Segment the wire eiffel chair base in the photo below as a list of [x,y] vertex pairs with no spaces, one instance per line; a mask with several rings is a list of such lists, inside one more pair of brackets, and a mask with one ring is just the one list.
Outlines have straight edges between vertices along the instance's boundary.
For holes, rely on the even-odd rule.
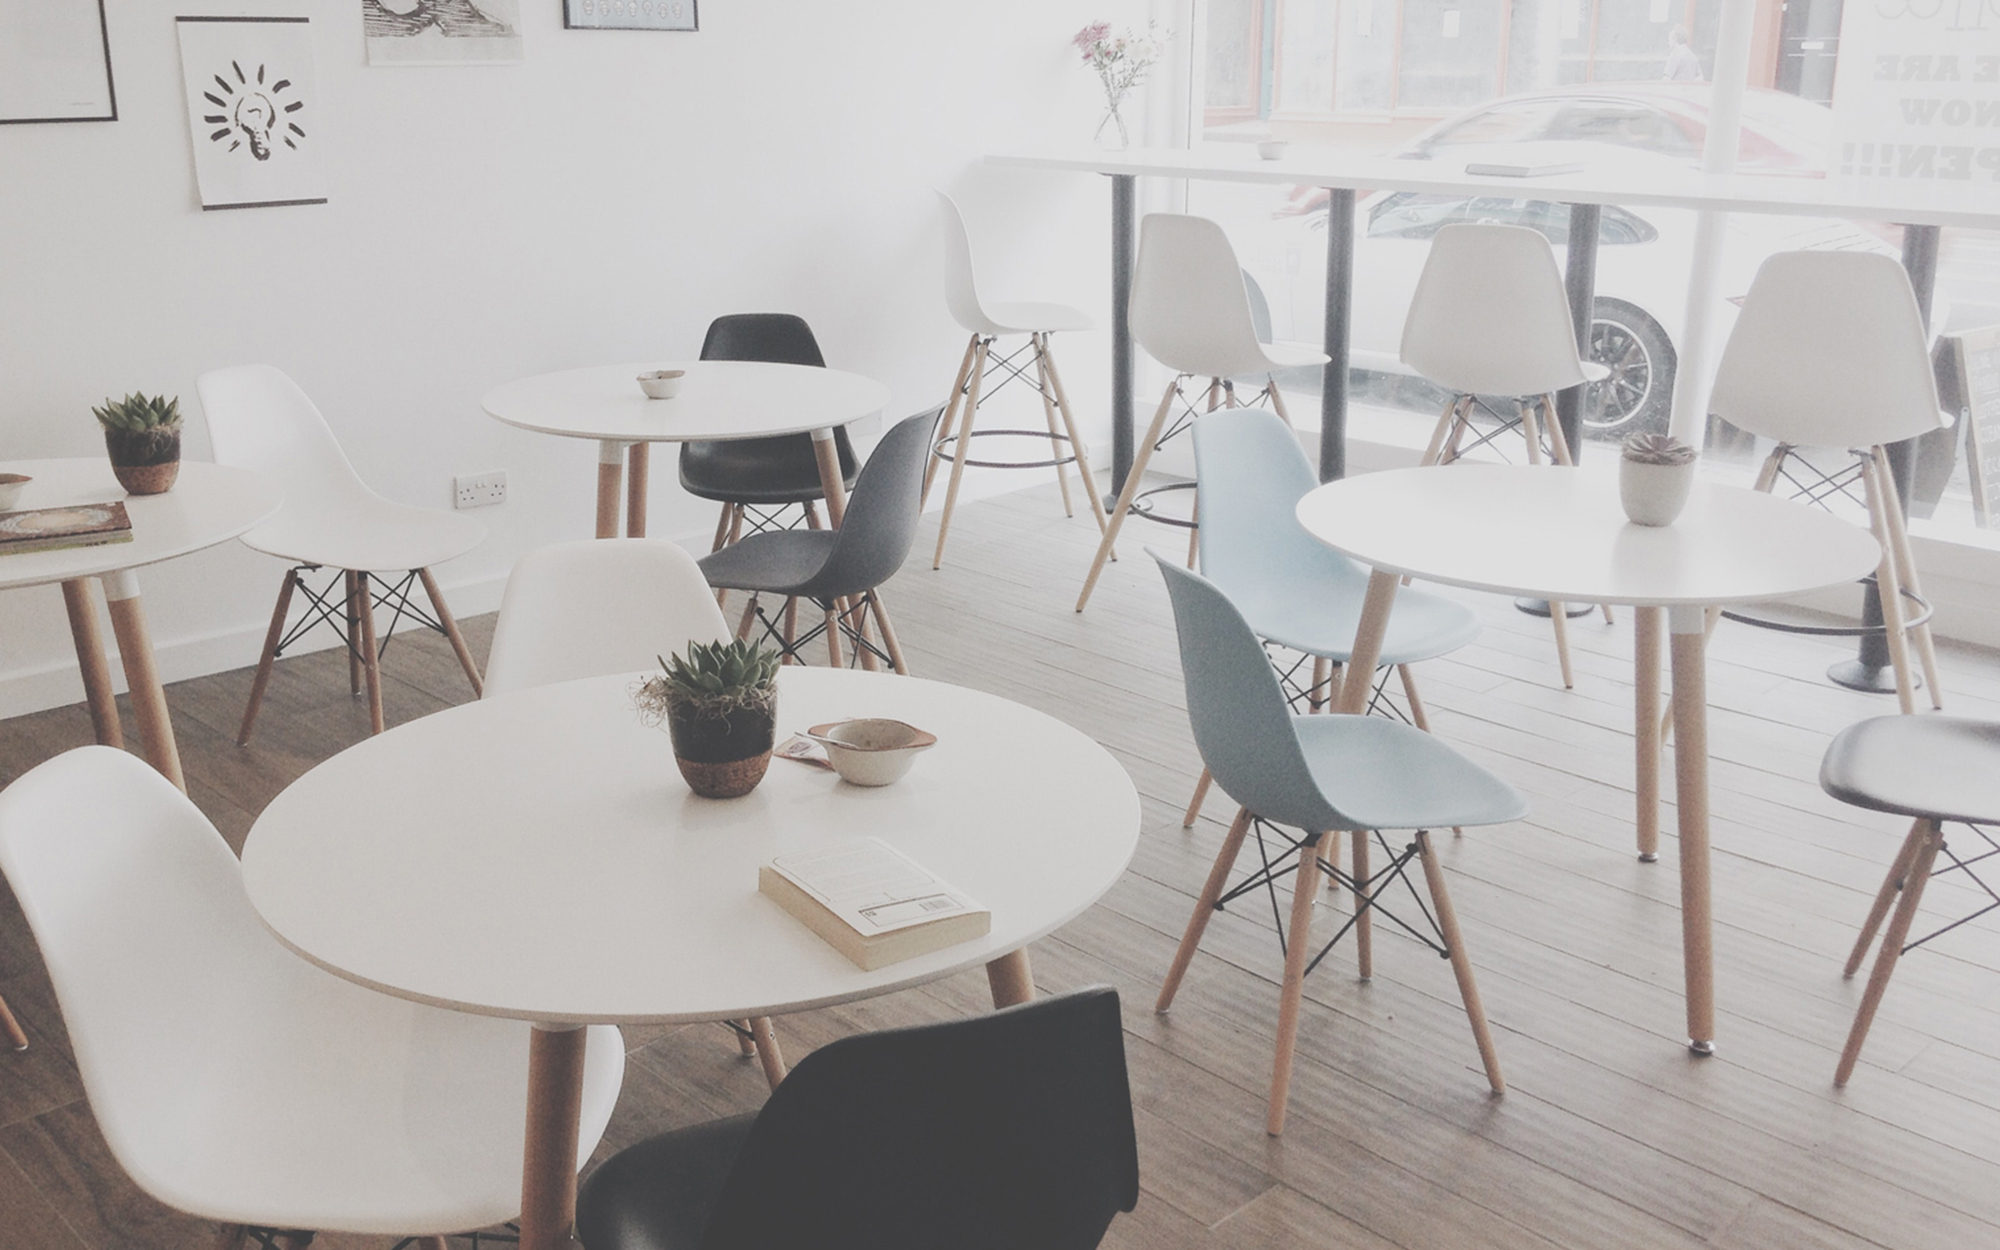
[[[347,570],[336,570],[324,590],[316,590],[306,581],[306,574],[322,571],[323,565],[299,565],[294,568],[296,592],[304,596],[308,604],[299,621],[283,634],[271,654],[280,659],[291,646],[318,624],[330,625],[350,655],[359,660],[365,659],[359,631],[350,629],[344,582]],[[370,574],[367,583],[374,607],[391,609],[386,626],[380,630],[375,654],[379,663],[396,631],[405,618],[448,637],[444,624],[408,594],[420,575],[414,570],[406,572],[399,582],[390,583]]]
[[804,599],[819,608],[820,619],[803,633],[787,641],[780,619],[765,611],[761,597],[753,595],[752,610],[762,629],[759,641],[773,646],[784,659],[803,665],[805,648],[823,638],[830,626],[838,629],[840,637],[849,644],[843,658],[847,668],[862,666],[864,654],[893,669],[894,661],[889,652],[864,633],[862,626],[875,602],[874,591],[849,598],[844,610],[835,600]]
[[[1336,855],[1323,855],[1316,860],[1321,872],[1355,899],[1355,910],[1305,966],[1309,975],[1365,915],[1378,915],[1446,959],[1452,955],[1436,917],[1408,877],[1408,869],[1420,853],[1415,837],[1399,851],[1392,848],[1381,831],[1373,831],[1373,838],[1389,860],[1382,867],[1359,879],[1335,864]],[[1267,897],[1276,926],[1281,953],[1288,953],[1288,937],[1277,885],[1298,871],[1298,852],[1323,837],[1337,838],[1339,834],[1303,834],[1296,839],[1260,816],[1250,818],[1261,864],[1249,876],[1217,897],[1213,910],[1223,912],[1228,904],[1262,890]],[[1422,918],[1422,929],[1390,910],[1382,896],[1400,881]],[[1272,840],[1282,844],[1274,856],[1271,847]]]
[[[1950,861],[1949,866],[1931,869],[1930,880],[1935,880],[1953,872],[1961,872],[1988,898],[1985,903],[1972,912],[1943,925],[1922,937],[1907,941],[1900,950],[1905,954],[1995,910],[2000,908],[2000,893],[1974,870],[1974,866],[2000,854],[2000,842],[1989,828],[1967,822],[1965,827],[1982,841],[1985,848],[1963,857],[1952,851],[1949,841],[1940,843],[1939,855]],[[1907,886],[1907,877],[1899,885]]]
[[[477,1231],[444,1235],[443,1240],[448,1243],[463,1242],[473,1250],[480,1250],[481,1246],[519,1245],[520,1239],[518,1223],[510,1221],[503,1226],[507,1232]],[[398,1241],[391,1250],[410,1250],[420,1244],[422,1238],[410,1237]]]
[[[1523,421],[1518,400],[1516,413],[1511,416],[1496,409],[1484,397],[1471,396],[1471,409],[1483,412],[1496,423],[1491,428],[1475,436],[1471,442],[1453,450],[1449,459],[1439,463],[1448,463],[1464,458],[1467,454],[1485,447],[1504,463],[1513,463],[1496,440],[1521,429]],[[1556,463],[1554,444],[1544,436],[1541,440],[1541,448],[1549,463]],[[1474,430],[1472,411],[1467,411],[1460,419],[1468,430]]]

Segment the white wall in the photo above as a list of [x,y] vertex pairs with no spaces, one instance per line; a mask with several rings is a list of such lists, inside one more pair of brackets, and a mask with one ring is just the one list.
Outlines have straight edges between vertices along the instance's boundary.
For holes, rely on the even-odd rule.
[[[493,529],[486,546],[439,571],[461,613],[491,609],[512,560],[532,545],[591,532],[594,447],[511,431],[480,414],[479,395],[514,376],[586,364],[693,356],[709,319],[733,311],[795,311],[812,322],[831,364],[880,378],[892,388],[891,418],[942,400],[964,339],[943,311],[934,185],[962,194],[991,284],[1107,313],[1107,185],[1100,179],[1001,173],[976,165],[981,152],[1086,142],[1099,116],[1095,85],[1066,42],[1090,18],[1143,22],[1150,0],[1020,0],[1003,8],[945,0],[702,0],[700,34],[562,31],[559,0],[522,0],[526,62],[507,67],[367,68],[356,0],[177,6],[205,13],[290,13],[311,16],[330,186],[328,206],[200,212],[172,12],[154,0],[108,0],[119,122],[0,127],[0,458],[102,454],[88,405],[134,389],[178,394],[192,413],[187,455],[209,456],[193,380],[210,367],[260,360],[283,367],[317,400],[364,478],[392,499],[446,507],[453,474],[505,468],[510,502],[476,514]],[[169,680],[253,662],[282,566],[230,544],[142,575],[162,667]],[[55,588],[0,595],[0,716],[81,699]],[[1065,379],[1094,439],[1106,430],[1107,348],[1101,332],[1066,343]],[[713,510],[679,494],[668,455],[657,457],[653,532],[707,535]]]

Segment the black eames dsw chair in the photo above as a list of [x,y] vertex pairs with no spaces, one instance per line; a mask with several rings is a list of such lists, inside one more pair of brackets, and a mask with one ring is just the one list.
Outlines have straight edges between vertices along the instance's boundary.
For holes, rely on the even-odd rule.
[[669,1132],[620,1151],[589,1177],[579,1194],[577,1231],[586,1250],[765,1250],[808,1246],[815,1250],[1022,1250],[1090,1250],[1099,1244],[1116,1212],[1133,1210],[1138,1197],[1138,1163],[1117,993],[1099,986],[961,1020],[842,1038],[804,1058],[758,1112]]

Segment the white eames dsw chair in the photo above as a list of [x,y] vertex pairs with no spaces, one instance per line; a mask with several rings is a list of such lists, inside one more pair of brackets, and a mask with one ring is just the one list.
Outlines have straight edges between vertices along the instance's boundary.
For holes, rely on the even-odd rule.
[[[279,513],[242,537],[246,546],[291,562],[280,590],[237,742],[247,746],[275,658],[304,632],[322,621],[335,627],[349,647],[351,692],[360,693],[365,678],[373,733],[384,729],[379,659],[388,637],[377,638],[374,608],[379,603],[393,611],[390,627],[407,616],[447,636],[476,694],[482,685],[479,672],[432,575],[431,567],[466,553],[485,539],[486,529],[477,521],[452,512],[401,505],[378,495],[361,481],[316,407],[291,378],[269,365],[246,365],[206,372],[196,381],[218,463],[259,470],[276,479],[285,494]],[[285,630],[294,591],[302,592],[311,604],[301,623]],[[304,575],[322,569],[340,571],[324,589],[314,590]],[[425,612],[409,595],[420,580],[435,614]],[[399,580],[376,579],[381,572],[402,574]]]
[[[663,656],[683,651],[690,642],[710,643],[729,639],[731,632],[695,559],[670,541],[646,538],[578,540],[540,548],[520,558],[509,576],[487,661],[483,699],[562,681],[653,669]],[[730,1022],[746,1055],[756,1054],[773,1089],[787,1074],[781,1049],[768,1018]]]
[[[1207,218],[1173,214],[1150,214],[1143,219],[1129,308],[1132,337],[1145,351],[1174,372],[1120,492],[1075,608],[1083,611],[1107,560],[1115,556],[1115,540],[1139,493],[1145,469],[1157,447],[1181,428],[1167,429],[1177,401],[1191,413],[1195,410],[1182,391],[1189,378],[1209,379],[1205,392],[1212,411],[1219,391],[1228,407],[1238,406],[1232,379],[1247,375],[1270,375],[1283,369],[1324,365],[1329,357],[1316,349],[1272,345],[1260,342],[1244,273],[1222,227]],[[1276,381],[1264,388],[1278,416],[1291,425]]]
[[[1915,704],[1907,641],[1913,637],[1935,709],[1944,707],[1928,614],[1885,445],[1937,430],[1944,425],[1922,318],[1905,270],[1893,257],[1864,252],[1802,251],[1774,254],[1759,268],[1721,358],[1709,410],[1752,435],[1775,441],[1754,485],[1771,492],[1782,475],[1796,488],[1796,497],[1823,504],[1843,496],[1861,505],[1884,554],[1877,575],[1885,634],[1902,712],[1913,712]],[[1829,471],[1817,467],[1806,451],[1815,448],[1842,465]],[[1731,619],[1764,624],[1732,612]]]
[[[1002,468],[1055,468],[1067,515],[1074,516],[1066,465],[1075,462],[1091,512],[1101,531],[1107,523],[1087,455],[1056,368],[1049,337],[1055,332],[1091,329],[1091,318],[1076,308],[1054,303],[997,303],[983,299],[979,291],[968,231],[958,205],[944,192],[937,192],[943,210],[946,250],[945,280],[947,309],[970,336],[924,476],[923,495],[926,502],[940,462],[948,460],[952,464],[932,568],[940,566],[965,467]],[[1010,380],[1020,379],[1037,389],[1044,409],[1047,430],[973,430],[978,406]],[[972,438],[989,435],[1048,440],[1051,458],[1041,461],[971,460]],[[992,351],[996,339],[1026,334],[1027,345],[1003,356]],[[990,390],[985,390],[985,380],[995,372],[1007,374]],[[1025,353],[1031,356],[1026,364],[1014,363]]]
[[[1402,363],[1454,395],[1439,418],[1420,463],[1447,464],[1513,430],[1520,430],[1530,464],[1543,464],[1544,449],[1555,464],[1569,466],[1574,459],[1556,415],[1555,392],[1606,378],[1608,370],[1579,357],[1567,293],[1546,236],[1525,227],[1483,224],[1446,225],[1435,234],[1406,318],[1400,352]],[[1492,411],[1482,397],[1514,397],[1516,412],[1482,435],[1473,424],[1474,410]],[[1563,684],[1574,686],[1563,604],[1550,604]]]
[[[75,749],[30,771],[0,795],[0,862],[46,961],[92,1113],[114,1157],[142,1190],[169,1207],[224,1225],[223,1250],[236,1250],[250,1230],[307,1230],[422,1237],[428,1250],[443,1250],[445,1235],[500,1223],[520,1211],[530,1025],[436,1008],[380,994],[325,972],[284,948],[263,925],[246,896],[237,857],[189,800],[143,762],[111,747]],[[594,1025],[586,1039],[578,1168],[603,1134],[622,1082],[624,1054],[617,1029]]]
[[543,547],[523,555],[510,573],[486,666],[483,698],[566,680],[652,669],[663,656],[684,650],[688,643],[727,640],[731,632],[695,559],[673,543],[656,538],[580,540]]

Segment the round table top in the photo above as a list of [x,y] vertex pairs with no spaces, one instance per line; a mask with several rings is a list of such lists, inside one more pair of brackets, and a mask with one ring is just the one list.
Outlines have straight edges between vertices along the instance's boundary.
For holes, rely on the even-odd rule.
[[1684,512],[1670,527],[1639,526],[1624,518],[1616,474],[1549,467],[1455,465],[1369,473],[1320,486],[1299,500],[1296,515],[1306,530],[1333,548],[1373,568],[1451,585],[1550,600],[1668,607],[1729,605],[1773,599],[1852,581],[1876,569],[1881,550],[1870,532],[1822,510],[1739,487],[1697,482]]
[[116,501],[125,503],[134,534],[130,542],[0,555],[0,589],[45,584],[141,567],[223,543],[248,531],[276,511],[283,499],[275,481],[254,471],[183,460],[175,486],[165,493],[147,496],[128,495],[118,483],[107,459],[87,457],[0,462],[0,472],[25,474],[31,477],[13,511]]
[[[826,368],[758,362],[720,361],[654,362],[577,369],[534,376],[497,386],[483,397],[483,408],[493,418],[521,428],[559,436],[629,442],[724,440],[761,437],[829,429],[881,414],[889,399],[888,387],[864,376]],[[651,400],[638,389],[637,374],[658,369],[686,370],[680,392],[669,400]]]
[[[397,996],[471,1012],[551,1022],[685,1022],[773,1015],[873,996],[981,965],[1048,934],[1092,905],[1121,876],[1136,846],[1140,809],[1131,779],[1104,749],[1076,729],[1003,698],[941,683],[843,670],[786,667],[779,678],[778,739],[817,723],[853,716],[892,716],[936,733],[939,740],[898,784],[874,789],[851,786],[829,771],[777,758],[751,795],[723,802],[693,797],[677,773],[666,731],[642,725],[630,701],[636,674],[589,679],[520,691],[426,716],[344,751],[298,779],[266,808],[247,837],[242,864],[249,898],[280,940],[332,972]],[[778,855],[863,836],[879,837],[992,911],[989,935],[865,973],[758,891],[758,867]]]

